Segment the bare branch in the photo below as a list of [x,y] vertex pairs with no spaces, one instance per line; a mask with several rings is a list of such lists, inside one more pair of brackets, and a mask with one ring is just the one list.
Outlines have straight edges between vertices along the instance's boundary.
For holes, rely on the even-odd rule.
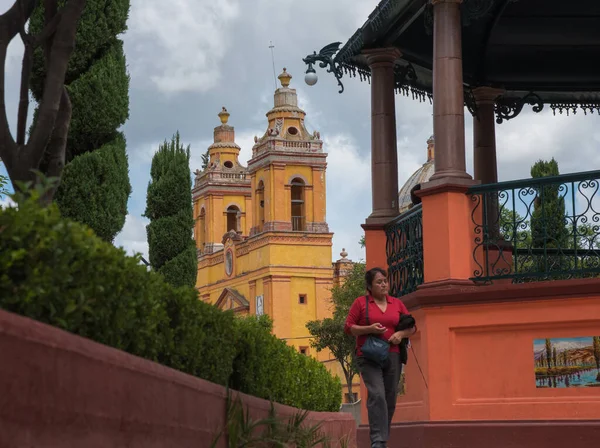
[[25,143],[26,128],[29,105],[29,93],[30,77],[33,61],[33,49],[30,42],[26,42],[25,45],[22,67],[20,92],[20,96],[18,112],[17,129],[17,137],[16,141],[17,145],[24,145]]
[[[47,147],[48,166],[45,174],[49,178],[60,178],[65,164],[65,151],[72,112],[72,105],[66,87],[63,86],[61,101],[53,132]],[[46,197],[42,198],[42,202],[49,204],[52,200],[55,193],[55,188],[46,192]]]
[[[51,58],[47,59],[47,70],[42,99],[38,109],[39,115],[28,143],[24,148],[37,168],[42,158],[45,150],[53,131],[63,94],[64,82],[69,59],[74,48],[75,36],[78,22],[85,5],[85,0],[70,0],[63,8],[62,18],[52,39]],[[50,21],[47,15],[47,21]]]
[[10,131],[6,110],[5,99],[5,67],[7,48],[8,45],[3,45],[0,41],[0,156],[5,164],[10,174],[10,170],[13,164],[13,158],[17,148],[17,146]]
[[[21,25],[20,17],[26,17],[25,23],[29,19],[34,9],[38,2],[38,0],[17,0],[10,9],[0,16],[0,45],[7,45],[19,32]],[[23,12],[21,16],[21,7]]]
[[8,122],[5,99],[5,69],[7,50],[9,43],[23,27],[22,25],[29,19],[37,3],[37,0],[17,0],[10,9],[0,16],[0,155],[9,171],[13,165],[14,160],[18,147],[11,134]]

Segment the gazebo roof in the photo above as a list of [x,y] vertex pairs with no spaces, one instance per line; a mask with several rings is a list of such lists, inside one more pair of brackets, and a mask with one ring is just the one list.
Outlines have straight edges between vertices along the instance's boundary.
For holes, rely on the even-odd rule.
[[[600,110],[600,0],[463,0],[462,11],[463,72],[465,88],[465,104],[470,107],[471,88],[482,86],[496,87],[505,90],[502,101],[536,104],[550,104],[553,109],[575,110],[578,105],[586,111]],[[430,99],[432,91],[433,39],[432,33],[433,19],[432,7],[427,0],[383,0],[332,60],[348,74],[369,77],[369,70],[366,59],[361,53],[364,49],[394,47],[402,51],[402,59],[398,60],[396,70],[396,85],[404,94]]]

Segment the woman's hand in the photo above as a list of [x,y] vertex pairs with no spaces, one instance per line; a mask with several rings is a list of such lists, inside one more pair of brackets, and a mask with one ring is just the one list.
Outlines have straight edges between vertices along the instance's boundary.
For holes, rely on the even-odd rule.
[[396,345],[400,344],[401,340],[407,336],[405,333],[405,331],[397,331],[399,332],[395,332],[389,339],[389,343]]
[[373,334],[382,334],[386,331],[386,327],[382,325],[379,323],[374,323],[367,327],[368,328],[370,333]]

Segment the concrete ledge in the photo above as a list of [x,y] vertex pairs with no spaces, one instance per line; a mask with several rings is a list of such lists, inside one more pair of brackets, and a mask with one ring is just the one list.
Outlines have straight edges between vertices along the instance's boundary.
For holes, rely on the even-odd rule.
[[[207,447],[225,422],[226,390],[220,386],[32,320],[0,310],[0,447],[20,448],[47,447],[59,448],[68,447],[104,448]],[[354,441],[357,426],[351,415],[339,413],[310,413],[309,420],[314,423],[321,422],[326,433],[336,441],[349,434]],[[267,401],[239,393],[254,419],[267,414],[271,404]],[[288,406],[276,405],[278,414],[284,416],[293,415],[297,410]]]
[[[556,446],[569,446],[579,448],[596,448],[600,440],[600,420],[558,420],[556,421],[476,421],[452,422],[448,421],[399,423],[392,425],[391,438],[388,443],[389,448],[451,448],[546,448]],[[360,426],[358,432],[358,448],[366,448],[370,446],[368,426]]]

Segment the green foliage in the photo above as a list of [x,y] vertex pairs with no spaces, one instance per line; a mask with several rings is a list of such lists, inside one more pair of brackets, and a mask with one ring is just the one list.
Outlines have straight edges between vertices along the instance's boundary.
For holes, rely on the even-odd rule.
[[331,291],[331,301],[333,306],[334,318],[337,318],[345,320],[351,306],[356,298],[365,295],[365,278],[366,268],[364,263],[355,263],[341,286],[334,286]]
[[126,70],[126,63],[122,41],[115,39],[107,50],[89,69],[68,85],[67,89],[72,103],[73,111],[69,131],[67,145],[67,161],[78,155],[97,149],[115,138],[118,129],[125,123],[129,116],[129,76]]
[[8,177],[1,174],[0,175],[0,199],[9,193],[6,187],[7,187],[9,182],[9,178]]
[[359,244],[361,248],[365,248],[366,244],[366,240],[364,235],[360,237]]
[[[127,202],[131,189],[128,178],[128,163],[125,154],[125,141],[119,130],[129,116],[129,81],[122,41],[117,38],[125,29],[131,0],[87,0],[83,14],[77,28],[75,49],[70,59],[65,81],[72,105],[72,114],[67,140],[64,177],[57,199],[61,212],[66,216],[90,226],[97,234],[107,241],[112,241],[124,225],[127,212]],[[46,74],[43,48],[34,51],[32,76],[30,86],[34,98],[39,101],[43,94],[43,87]],[[29,21],[29,30],[36,35],[44,28],[44,2],[40,2]],[[65,0],[58,0],[59,9],[65,4]],[[93,199],[89,207],[85,204],[88,197]],[[78,158],[92,153],[97,157]],[[42,161],[42,170],[47,161]],[[102,151],[106,154],[95,154]]]
[[326,349],[330,351],[334,357],[340,364],[346,380],[349,396],[352,397],[352,384],[354,376],[358,373],[355,356],[355,339],[344,332],[345,321],[350,308],[357,297],[364,295],[365,287],[364,281],[365,263],[354,263],[352,269],[342,285],[333,287],[331,291],[331,302],[333,306],[333,318],[307,322],[306,326],[313,339],[310,345],[319,352]]
[[262,316],[260,318],[250,317],[237,319],[238,351],[234,364],[230,387],[248,394],[296,407],[310,410],[337,412],[341,403],[341,384],[338,378],[333,378],[324,365],[315,359],[301,354],[271,334],[272,325],[268,317]]
[[[532,243],[533,247],[537,248],[550,247],[548,248],[561,247],[566,247],[568,234],[568,231],[565,225],[565,200],[559,193],[559,184],[551,184],[543,186],[538,190],[531,219],[531,229]],[[531,169],[531,174],[533,178],[537,178],[551,176],[558,176],[559,172],[558,165],[554,158],[549,161],[540,160],[533,165]]]
[[[76,45],[69,62],[65,83],[69,85],[83,73],[89,69],[92,64],[104,54],[113,43],[115,38],[126,31],[130,4],[130,0],[87,0],[84,10],[79,22],[76,35]],[[31,87],[34,98],[39,101],[42,95],[43,81],[45,76],[44,61],[42,49],[38,48],[34,53]],[[37,2],[40,4],[31,17],[29,24],[29,31],[37,35],[44,27],[44,2]],[[65,0],[58,0],[59,7],[64,6]]]
[[[268,415],[264,418],[256,420],[250,417],[249,409],[243,405],[238,395],[234,401],[228,392],[225,427],[219,432],[211,444],[212,448],[216,447],[224,435],[226,440],[226,446],[230,448],[249,447],[286,447],[309,448],[319,446],[330,448],[330,438],[322,432],[320,422],[313,425],[307,424],[308,411],[299,411],[288,419],[278,416],[272,403]],[[344,444],[343,439],[339,444]]]
[[500,213],[500,219],[499,228],[501,236],[504,240],[516,243],[516,248],[527,248],[531,247],[531,234],[529,226],[529,222],[518,213],[505,207],[502,207]]
[[[99,237],[108,242],[112,242],[123,226],[127,212],[127,203],[131,190],[128,173],[128,162],[126,152],[126,144],[123,135],[119,133],[114,140],[96,151],[90,152],[77,157],[65,167],[61,183],[56,195],[56,200],[63,216],[76,220],[91,227]],[[99,189],[98,184],[103,185]]]
[[123,251],[100,239],[90,228],[61,216],[56,205],[41,209],[37,201],[43,192],[35,189],[30,197],[15,195],[19,208],[0,209],[0,308],[44,322],[93,340],[163,364],[224,386],[231,381],[240,391],[309,410],[335,411],[339,410],[341,385],[338,379],[332,377],[324,366],[314,359],[302,355],[271,334],[271,323],[265,318],[259,320],[251,318],[236,320],[231,312],[224,312],[199,300],[195,289],[188,287],[177,288],[166,282],[163,276],[148,270],[141,265],[139,256],[129,258]]
[[208,166],[208,164],[210,160],[210,149],[207,149],[205,153],[202,154],[202,170],[205,170]]
[[183,148],[178,131],[169,142],[165,141],[159,148],[152,160],[151,173],[151,179],[148,188],[146,209],[145,214],[151,221],[147,228],[150,264],[155,269],[164,274],[167,281],[177,286],[186,285],[195,286],[197,267],[197,259],[195,245],[192,235],[194,225],[191,192],[191,176],[189,167],[190,147]]

